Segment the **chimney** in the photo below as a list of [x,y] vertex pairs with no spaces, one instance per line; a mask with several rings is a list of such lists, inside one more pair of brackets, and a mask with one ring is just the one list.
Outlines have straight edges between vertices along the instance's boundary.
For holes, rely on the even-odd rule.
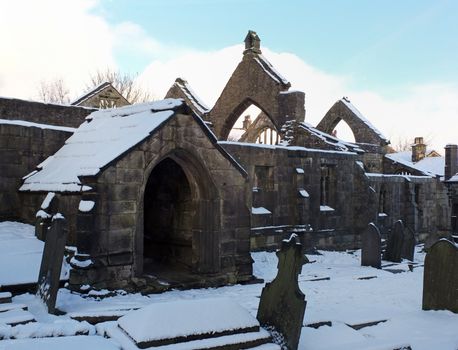
[[454,176],[454,175],[458,173],[458,145],[454,144],[448,144],[445,148],[445,170],[444,172],[445,176],[445,180],[447,180]]
[[249,30],[247,35],[244,41],[245,43],[245,49],[244,54],[249,52],[257,54],[261,54],[260,43],[261,41],[259,37],[255,31]]
[[250,115],[246,115],[244,118],[243,125],[243,130],[247,131],[250,126],[252,122],[251,119]]
[[412,162],[415,163],[425,158],[426,152],[426,144],[424,144],[424,142],[423,137],[415,137],[415,140],[413,145],[412,146]]

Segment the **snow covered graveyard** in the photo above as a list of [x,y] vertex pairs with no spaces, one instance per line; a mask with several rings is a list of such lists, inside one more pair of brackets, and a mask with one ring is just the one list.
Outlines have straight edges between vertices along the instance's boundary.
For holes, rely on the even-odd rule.
[[[65,314],[59,316],[48,314],[40,300],[31,293],[13,294],[10,302],[8,293],[2,292],[12,285],[33,283],[37,280],[43,244],[34,237],[34,228],[29,225],[3,221],[0,225],[0,303],[0,345],[0,349],[131,349],[137,349],[131,338],[119,336],[118,317],[122,317],[119,322],[139,339],[156,339],[164,332],[171,338],[181,330],[188,334],[202,332],[217,326],[256,326],[252,322],[257,313],[261,291],[265,284],[235,285],[218,288],[198,289],[183,291],[174,290],[159,294],[144,295],[127,293],[120,290],[113,293],[106,291],[91,292],[87,295],[75,294],[64,288],[60,288],[57,299],[57,308]],[[427,349],[458,350],[458,315],[448,311],[422,311],[423,266],[424,256],[421,246],[417,246],[414,267],[411,272],[407,263],[393,264],[382,261],[382,269],[361,266],[360,251],[342,252],[330,252],[320,251],[321,255],[307,255],[311,263],[305,264],[299,277],[299,285],[306,298],[307,302],[299,349],[362,349],[381,350],[409,348],[416,350]],[[255,276],[268,282],[274,278],[277,272],[277,258],[275,253],[260,252],[253,254]],[[147,327],[142,314],[147,309],[155,310],[158,327]],[[221,319],[209,323],[205,312],[220,307]],[[154,349],[185,349],[184,345],[168,344]],[[225,320],[223,314],[230,313],[225,308],[238,310],[234,319]],[[265,350],[279,348],[268,344],[256,347]],[[61,277],[64,281],[69,271],[65,264]],[[170,320],[181,319],[181,324],[173,325]],[[94,324],[98,320],[106,321]]]

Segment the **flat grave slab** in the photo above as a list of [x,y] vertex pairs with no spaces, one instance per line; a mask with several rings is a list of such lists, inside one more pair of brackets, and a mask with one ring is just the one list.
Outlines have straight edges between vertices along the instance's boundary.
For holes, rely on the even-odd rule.
[[240,333],[258,332],[260,328],[259,323],[248,311],[230,299],[220,298],[211,298],[195,300],[184,300],[156,303],[130,313],[122,317],[118,320],[119,327],[126,332],[139,347],[143,348],[188,342],[194,340],[212,338]]
[[[271,343],[267,343],[270,339],[270,334],[265,330],[261,328],[259,331],[221,336],[220,337],[195,340],[173,344],[158,346],[146,347],[147,350],[207,350],[217,350],[221,349],[230,350],[248,349],[257,350],[281,350],[280,346]],[[122,349],[127,350],[137,350],[140,348],[135,343],[122,329],[118,327],[116,322],[107,322],[97,326],[98,333],[107,337],[111,338],[121,345]]]

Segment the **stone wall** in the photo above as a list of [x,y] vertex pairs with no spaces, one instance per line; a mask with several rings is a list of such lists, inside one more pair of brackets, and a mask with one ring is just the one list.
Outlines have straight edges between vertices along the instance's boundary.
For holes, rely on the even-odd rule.
[[[220,143],[247,169],[250,179],[250,186],[253,190],[253,207],[267,209],[271,214],[257,214],[257,210],[253,209],[252,218],[252,249],[275,248],[282,238],[291,232],[298,232],[303,239],[307,248],[316,247],[327,249],[348,249],[358,247],[360,234],[370,220],[367,204],[371,195],[368,182],[364,177],[363,169],[356,163],[358,156],[352,153],[319,151],[301,148],[273,147],[239,143],[224,142]],[[328,177],[328,197],[323,204],[321,178]],[[268,176],[262,176],[263,171]]]
[[370,182],[376,196],[377,208],[377,218],[376,223],[380,228],[382,234],[386,234],[397,220],[402,220],[405,226],[414,232],[419,240],[429,242],[447,234],[450,229],[450,207],[447,196],[447,190],[443,183],[437,179],[425,176],[413,176],[391,175],[374,174],[369,176]]
[[22,178],[31,172],[35,170],[36,166],[42,162],[49,156],[55,153],[65,142],[72,133],[67,131],[26,126],[22,125],[18,121],[18,125],[10,124],[0,123],[0,220],[16,220],[33,224],[35,221],[35,215],[40,206],[46,194],[25,196],[17,191],[22,183]]
[[0,119],[16,120],[20,120],[43,124],[72,127],[78,127],[84,120],[86,116],[96,110],[92,108],[70,106],[44,103],[39,102],[8,98],[0,98]]

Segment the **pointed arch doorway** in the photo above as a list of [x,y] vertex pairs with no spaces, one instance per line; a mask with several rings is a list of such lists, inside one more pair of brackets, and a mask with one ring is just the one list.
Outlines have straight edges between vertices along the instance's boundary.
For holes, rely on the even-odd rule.
[[181,154],[174,154],[165,158],[156,164],[149,175],[144,191],[143,214],[144,221],[143,238],[143,274],[159,277],[173,284],[191,283],[200,274],[210,274],[219,271],[219,239],[217,224],[219,215],[216,194],[209,178],[204,169],[185,155]]

